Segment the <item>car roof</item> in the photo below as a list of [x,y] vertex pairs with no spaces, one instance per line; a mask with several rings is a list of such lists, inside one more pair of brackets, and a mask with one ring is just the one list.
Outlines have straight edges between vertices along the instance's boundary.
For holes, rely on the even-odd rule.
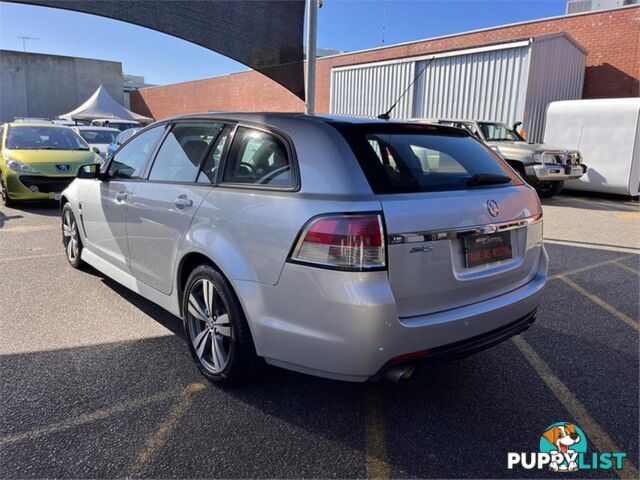
[[79,125],[75,125],[71,127],[71,128],[79,130],[106,131],[110,131],[121,132],[118,129],[109,127],[95,126]]
[[414,120],[393,119],[389,120],[384,120],[376,118],[346,116],[327,114],[322,114],[310,115],[302,113],[264,112],[206,112],[202,113],[187,114],[171,117],[161,120],[163,122],[193,119],[230,120],[231,121],[248,122],[267,125],[284,120],[288,120],[332,124],[350,124],[355,125],[378,124],[382,125],[415,123]]
[[[350,127],[378,125],[382,127],[386,126],[391,127],[412,124],[416,123],[405,120],[383,120],[375,118],[344,116],[325,114],[309,115],[302,113],[264,112],[208,112],[204,113],[187,114],[171,117],[162,120],[156,123],[177,121],[202,120],[214,120],[249,123],[259,126],[279,128],[290,134],[297,125],[314,125],[327,127]],[[457,134],[460,129],[444,125],[430,124],[442,133],[448,132]]]
[[12,127],[31,127],[36,126],[40,127],[63,128],[70,128],[64,125],[47,122],[10,122],[5,125]]
[[97,118],[92,120],[93,121],[99,121],[103,122],[107,121],[113,123],[137,123],[137,124],[141,123],[135,120],[116,118]]
[[267,124],[274,120],[298,120],[329,123],[335,122],[348,123],[388,123],[387,121],[369,118],[332,115],[327,114],[309,115],[303,113],[269,112],[212,112],[208,112],[180,115],[167,118],[162,121],[171,121],[194,118],[207,119],[223,119],[235,121],[245,121],[255,123],[262,123]]

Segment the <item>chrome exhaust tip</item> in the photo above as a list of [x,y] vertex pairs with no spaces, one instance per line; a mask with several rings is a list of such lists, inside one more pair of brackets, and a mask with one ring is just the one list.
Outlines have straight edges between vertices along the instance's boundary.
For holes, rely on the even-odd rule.
[[415,370],[413,366],[403,366],[401,367],[396,367],[389,370],[385,373],[385,378],[390,381],[394,383],[398,383],[401,381],[408,380],[413,374]]

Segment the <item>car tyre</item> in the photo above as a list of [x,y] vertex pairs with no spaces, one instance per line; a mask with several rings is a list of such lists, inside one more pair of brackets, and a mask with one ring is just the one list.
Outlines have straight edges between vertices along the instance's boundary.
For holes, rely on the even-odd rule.
[[212,383],[230,384],[243,383],[251,377],[258,365],[254,344],[243,310],[231,286],[222,274],[209,265],[201,265],[193,270],[189,276],[183,293],[183,326],[189,350],[200,372]]
[[2,177],[2,173],[0,171],[0,195],[2,198],[3,205],[8,208],[12,208],[15,204],[9,197],[4,181]]
[[540,197],[545,198],[549,198],[554,196],[560,193],[564,186],[564,181],[545,181],[543,182],[537,182],[533,185],[537,192]]
[[62,231],[63,243],[67,260],[72,267],[79,269],[83,267],[84,263],[81,259],[81,257],[83,246],[78,227],[73,210],[70,204],[66,203],[62,210]]

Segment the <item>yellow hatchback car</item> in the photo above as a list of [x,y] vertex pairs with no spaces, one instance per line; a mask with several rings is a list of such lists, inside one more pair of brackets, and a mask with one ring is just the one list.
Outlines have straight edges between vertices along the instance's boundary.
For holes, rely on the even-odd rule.
[[5,205],[9,206],[12,202],[24,200],[58,200],[62,191],[73,181],[80,166],[90,163],[100,163],[100,157],[90,149],[86,142],[69,127],[46,123],[6,123],[0,129],[0,194]]

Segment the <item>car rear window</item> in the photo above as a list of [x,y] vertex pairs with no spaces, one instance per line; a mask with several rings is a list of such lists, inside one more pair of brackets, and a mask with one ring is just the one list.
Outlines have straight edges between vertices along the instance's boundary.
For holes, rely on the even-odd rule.
[[[495,156],[490,150],[465,132],[449,127],[393,124],[386,125],[376,124],[360,124],[356,125],[334,125],[344,136],[354,153],[374,193],[407,193],[452,190],[460,190],[474,188],[507,186],[521,183],[519,178],[504,161]],[[509,181],[493,184],[482,183],[475,186],[470,186],[473,176],[488,176],[509,177]]]

